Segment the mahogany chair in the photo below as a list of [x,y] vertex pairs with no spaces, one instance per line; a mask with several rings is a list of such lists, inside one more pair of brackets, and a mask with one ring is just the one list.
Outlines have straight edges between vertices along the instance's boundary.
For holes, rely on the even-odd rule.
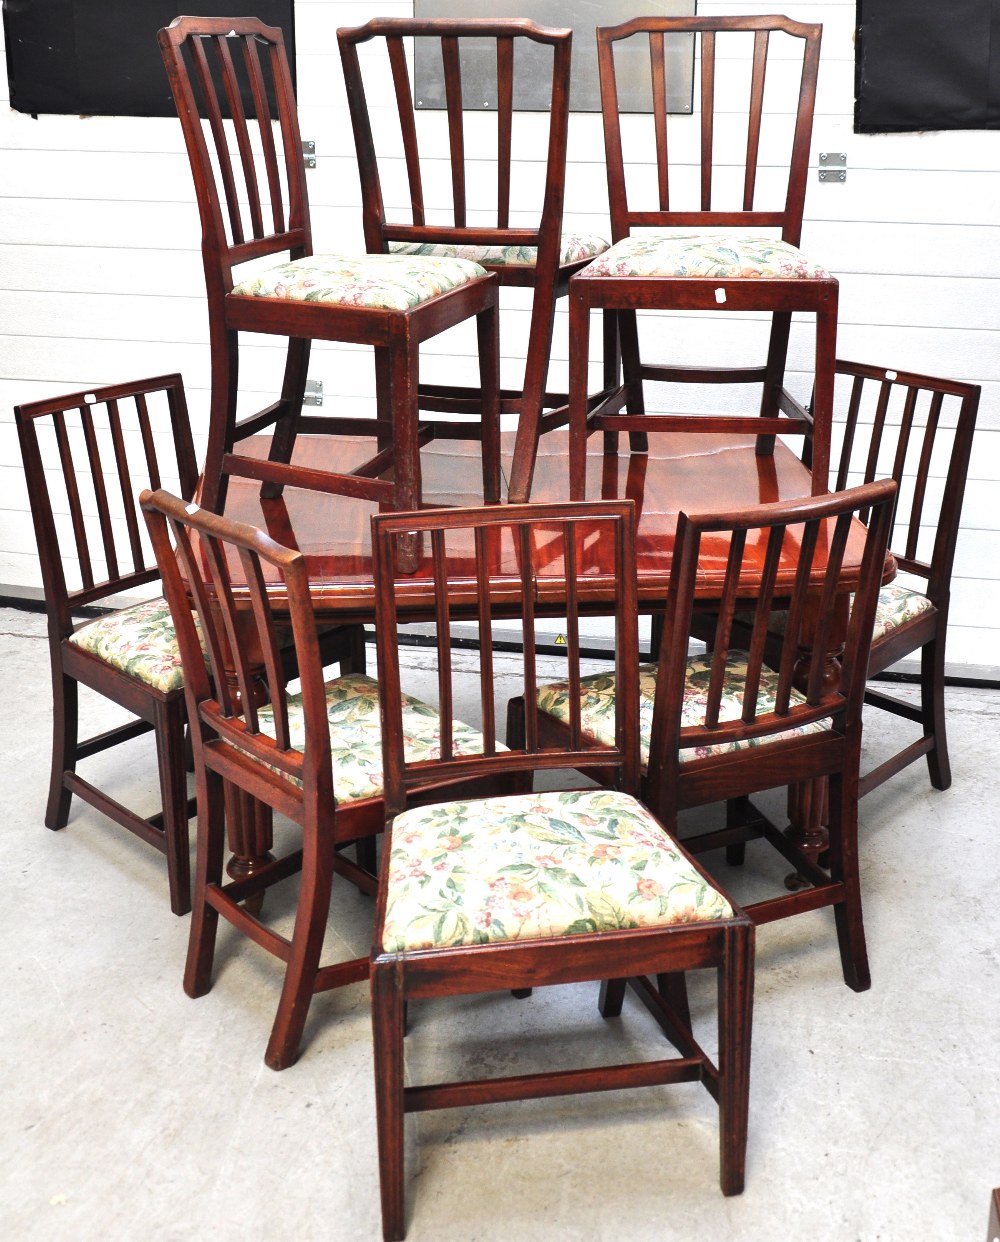
[[933,787],[944,790],[951,784],[944,704],[945,652],[953,566],[981,390],[978,386],[839,360],[837,373],[852,380],[837,471],[837,486],[870,481],[876,474],[893,477],[900,488],[889,545],[905,578],[886,584],[880,593],[868,670],[869,679],[879,675],[913,652],[920,652],[920,706],[916,707],[869,685],[865,693],[865,703],[920,724],[922,736],[862,777],[859,790],[862,796],[925,754]]
[[[185,716],[181,664],[167,603],[160,597],[112,611],[113,599],[158,581],[160,574],[144,540],[136,496],[141,485],[168,483],[191,498],[198,477],[181,376],[167,375],[20,405],[14,408],[45,595],[53,697],[53,748],[45,825],[53,830],[66,827],[74,794],[166,855],[171,910],[178,915],[190,910],[189,815],[184,743]],[[162,809],[150,818],[139,815],[77,772],[80,762],[152,730],[155,737]],[[127,709],[136,719],[93,737],[80,737],[78,714],[80,684]]]
[[[809,886],[745,905],[755,925],[833,905],[845,981],[858,992],[871,986],[862,915],[857,846],[857,815],[862,702],[870,645],[896,490],[895,482],[886,480],[839,493],[726,513],[680,515],[665,611],[666,622],[658,663],[640,668],[640,718],[643,800],[673,834],[681,809],[721,801],[729,802],[727,828],[684,840],[685,847],[695,852],[726,845],[731,861],[739,861],[746,841],[761,838],[777,849]],[[558,744],[573,727],[567,716],[580,710],[585,736],[605,745],[616,710],[620,677],[604,673],[581,679],[574,677],[537,689],[542,736]],[[796,784],[820,798],[820,779],[828,785],[829,873],[749,804],[750,794]],[[722,532],[730,535],[724,585],[710,653],[690,656],[688,649],[704,535]],[[849,541],[863,540],[859,586],[850,598],[838,582]],[[750,603],[754,620],[746,650],[732,642],[734,616]],[[768,620],[778,603],[787,608],[787,624],[775,653],[768,631]],[[835,650],[842,634],[839,680],[832,678],[826,660],[804,655]],[[516,703],[511,716],[516,722],[525,709]],[[867,529],[854,519],[867,514]]]
[[[637,617],[634,560],[634,511],[630,501],[584,505],[544,504],[375,516],[372,525],[388,827],[380,877],[371,973],[383,1235],[396,1240],[405,1235],[404,1119],[406,1112],[682,1081],[702,1081],[720,1107],[721,1186],[725,1194],[739,1193],[744,1185],[753,968],[753,926],[638,801]],[[512,990],[520,996],[541,985],[629,978],[680,1056],[625,1065],[572,1068],[480,1080],[406,1086],[404,1072],[404,1023],[407,1006],[424,998]],[[566,744],[545,747],[530,715],[514,750],[488,743],[484,754],[461,756],[449,736],[448,721],[457,698],[449,634],[452,621],[475,619],[480,647],[479,701],[487,740],[495,726],[492,621],[521,625],[527,694],[537,685],[535,619],[548,606],[565,618],[570,675],[579,674],[579,620],[593,597],[615,601],[616,670],[629,692],[620,696],[611,740],[598,750],[583,748],[578,715]],[[439,756],[412,763],[403,752],[397,628],[409,615],[393,570],[396,539],[415,536],[422,546],[422,571],[434,575],[442,740]],[[553,789],[482,799],[461,798],[444,786],[437,802],[415,808],[411,794],[417,782],[466,780],[474,772],[529,781],[533,771],[548,772]],[[719,1053],[714,1063],[691,1032],[682,972],[705,967],[719,972]],[[598,764],[611,771],[612,790],[558,788],[559,771]],[[599,1007],[606,1018],[620,1013],[625,985],[601,989]]]
[[[521,388],[502,390],[501,411],[518,414],[518,430],[508,498],[516,502],[528,500],[540,432],[565,424],[567,395],[546,392],[556,300],[567,293],[569,277],[608,246],[603,237],[562,233],[566,162],[572,30],[543,28],[526,19],[430,19],[380,18],[338,33],[360,171],[366,244],[370,252],[458,257],[474,260],[496,275],[501,286],[532,289],[532,306]],[[443,83],[444,114],[414,103],[404,39],[421,45],[421,63],[438,65]],[[420,387],[421,409],[478,413],[482,402],[478,390],[425,382]],[[551,83],[548,112],[514,118],[529,75],[543,94]],[[378,129],[386,135],[376,147],[367,99],[377,100],[381,113],[392,98],[398,111],[398,129],[380,116]],[[495,90],[495,116],[464,106]],[[544,149],[543,184],[531,186],[531,173]],[[472,56],[482,76],[468,69],[463,81],[462,52]]]
[[[951,784],[944,705],[945,649],[954,559],[981,389],[975,385],[839,360],[835,369],[844,382],[835,414],[833,450],[838,488],[892,476],[899,488],[890,545],[901,575],[880,590],[868,670],[869,682],[915,652],[920,654],[920,704],[915,706],[869,684],[864,702],[920,725],[922,735],[860,777],[861,797],[926,754],[932,786],[943,791]],[[702,614],[696,614],[692,634],[711,641],[714,620]],[[750,618],[736,618],[734,629],[742,619],[746,633]]]
[[[271,496],[287,483],[374,500],[389,508],[414,509],[421,501],[419,446],[436,435],[434,422],[418,422],[417,377],[419,346],[429,338],[474,315],[478,333],[482,416],[476,425],[442,427],[442,433],[483,439],[484,500],[497,501],[500,490],[496,282],[481,266],[464,259],[314,253],[304,164],[293,86],[281,31],[251,18],[178,18],[159,33],[159,42],[184,134],[200,210],[211,344],[212,396],[203,499],[208,508],[221,509],[227,475],[238,474],[261,480]],[[378,418],[303,416],[302,405],[312,339],[373,346],[376,362]],[[239,332],[288,337],[284,376],[279,400],[252,416],[237,420]],[[299,432],[375,436],[377,453],[367,461],[352,461],[346,448],[343,473],[297,468],[291,458]],[[237,441],[274,425],[270,460],[258,461],[232,452]],[[259,262],[246,274],[233,271],[252,260]],[[259,260],[287,258],[262,270]]]
[[[836,342],[838,281],[799,250],[822,27],[777,16],[640,18],[597,31],[613,245],[570,281],[570,495],[584,496],[586,443],[591,432],[629,432],[633,450],[643,451],[648,430],[757,431],[759,453],[771,452],[774,434],[813,434],[815,492],[826,490]],[[771,314],[771,332],[764,366],[642,363],[636,311]],[[759,414],[717,413],[705,394],[687,399],[708,406],[707,412],[646,413],[645,381],[694,385],[761,384]],[[586,397],[591,309],[615,315],[620,338],[623,383],[596,405]],[[792,312],[815,315],[815,393],[811,415],[785,388],[786,358]],[[695,96],[695,116],[667,116],[675,65],[695,60],[700,80]],[[622,118],[619,112],[618,76],[634,84],[644,73],[652,96],[652,116]],[[683,318],[661,315],[655,320],[659,334],[687,332]],[[716,99],[716,78],[725,86],[725,109]],[[751,352],[736,342],[736,363]],[[651,152],[646,163],[636,163],[640,149]]]
[[[324,660],[312,606],[305,559],[256,528],[222,518],[163,491],[144,492],[141,499],[175,623],[183,664],[196,772],[198,804],[197,872],[184,988],[195,998],[210,990],[219,915],[286,965],[283,986],[265,1057],[268,1067],[280,1071],[296,1061],[312,994],[368,978],[368,956],[322,966],[320,958],[330,910],[333,876],[342,874],[365,893],[374,893],[374,876],[341,853],[349,841],[364,847],[384,826],[378,684],[358,671],[324,681]],[[280,812],[301,827],[301,846],[228,882],[222,877],[227,825],[254,807]],[[289,938],[263,921],[259,899],[267,889],[301,872],[293,932]],[[406,697],[407,748],[431,754],[436,743],[436,713],[418,700]],[[287,630],[290,619],[300,689],[291,693],[280,643]],[[238,601],[229,587],[230,566],[239,561],[251,599]],[[280,584],[286,601],[279,625],[269,602],[268,587]],[[466,727],[456,730],[458,748],[482,746],[479,733]]]

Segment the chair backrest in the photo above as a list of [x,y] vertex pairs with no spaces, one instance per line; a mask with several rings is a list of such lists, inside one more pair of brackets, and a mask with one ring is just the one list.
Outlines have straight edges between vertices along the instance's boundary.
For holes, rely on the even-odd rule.
[[293,84],[281,29],[266,26],[254,18],[178,17],[157,35],[182,128],[194,180],[202,227],[202,248],[210,306],[233,287],[232,267],[253,258],[289,251],[293,260],[313,253],[304,163]]
[[[365,240],[369,252],[386,252],[390,242],[539,247],[538,266],[558,262],[564,191],[572,31],[540,27],[525,19],[418,20],[386,18],[338,33],[361,178]],[[412,38],[432,45],[445,85],[445,111],[414,106],[404,41]],[[514,117],[522,74],[552,77],[549,112]],[[485,80],[496,84],[496,116],[463,108],[472,91],[482,91]],[[473,46],[486,78],[463,84],[461,54]],[[377,151],[367,101],[370,97],[380,104],[379,130],[392,147]],[[398,113],[398,130],[383,117],[387,100],[394,99]],[[544,176],[544,183],[533,193],[529,184],[533,175]],[[543,165],[536,159],[541,150],[548,151]],[[547,52],[544,59],[530,51],[539,48]],[[539,132],[547,124],[547,144]],[[391,184],[388,179],[393,169],[399,173]],[[442,214],[434,209],[451,201]]]
[[[654,701],[648,783],[653,790],[674,790],[680,770],[703,756],[702,748],[718,748],[713,754],[751,747],[766,737],[825,724],[839,736],[859,726],[878,593],[884,572],[896,485],[889,479],[846,491],[732,512],[679,516]],[[698,589],[702,535],[709,532],[731,533],[715,625],[697,703],[685,691],[688,674],[688,638]],[[747,611],[752,611],[752,633],[746,648],[733,655],[733,626],[745,627]],[[843,641],[839,678],[831,679],[825,656]],[[786,611],[785,627],[776,641],[769,628],[773,612]],[[845,587],[845,564],[856,568]],[[817,653],[803,669],[804,650]],[[867,528],[854,519],[865,513]]]
[[[822,27],[777,16],[637,18],[615,26],[598,28],[597,39],[613,242],[619,241],[637,226],[756,229],[762,227],[779,229],[784,240],[799,245],[806,186]],[[634,89],[640,76],[649,84],[652,113],[623,118],[619,109],[618,76]],[[679,65],[686,73],[693,58],[697,71],[688,115],[666,113]]]
[[137,498],[142,487],[169,485],[189,499],[193,495],[198,475],[182,379],[176,374],[92,389],[14,407],[49,619],[63,638],[73,631],[72,613],[157,580],[160,574],[145,535]]
[[[638,657],[634,506],[621,501],[497,506],[378,516],[372,518],[373,562],[376,591],[376,635],[383,727],[383,754],[387,816],[404,809],[408,788],[431,780],[460,781],[471,776],[599,767],[606,770],[626,792],[637,793],[639,769],[638,738]],[[542,748],[534,711],[525,711],[524,747],[509,751],[495,744],[498,663],[494,659],[493,622],[512,632],[521,649],[520,674],[524,703],[535,704],[538,684],[536,622],[554,614],[564,635],[568,680],[580,681],[581,619],[592,608],[614,617],[616,670],[625,692],[616,698],[616,743],[594,749],[584,742],[576,695],[570,705],[569,733],[565,749]],[[416,576],[434,585],[439,710],[442,719],[440,758],[412,762],[404,759],[399,658],[399,627],[415,615],[407,606],[406,583],[415,576],[396,582],[396,542],[415,533],[420,541],[421,557]],[[470,723],[469,693],[455,687],[456,664],[451,647],[451,624],[470,620],[476,623],[479,675],[478,703],[485,746],[483,755],[457,755],[451,730],[456,704],[462,698],[462,717]]]
[[[226,519],[160,490],[144,492],[141,498],[177,635],[196,759],[298,822],[302,822],[304,799],[333,810],[332,772],[322,664],[303,554],[283,547],[258,528]],[[287,621],[275,622],[267,586],[279,587],[292,628],[301,687],[301,715],[296,704],[297,723],[290,723],[289,698],[280,646]],[[240,598],[231,590],[231,566],[239,561]],[[209,657],[206,666],[195,617]]]
[[835,411],[834,458],[836,462],[836,437],[842,436],[835,486],[839,489],[884,477],[893,477],[899,488],[890,545],[900,569],[927,579],[927,593],[940,608],[948,595],[981,390],[979,386],[838,360],[836,373],[849,381],[845,417]]

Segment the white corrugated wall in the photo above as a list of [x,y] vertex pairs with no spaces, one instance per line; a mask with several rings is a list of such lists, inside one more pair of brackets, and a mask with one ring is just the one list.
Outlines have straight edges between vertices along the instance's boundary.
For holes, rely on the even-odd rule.
[[[0,590],[38,587],[39,579],[12,417],[13,404],[64,391],[174,370],[184,374],[196,430],[203,437],[207,414],[208,352],[197,215],[178,122],[172,119],[41,117],[36,120],[6,109],[0,126]],[[791,17],[825,23],[812,167],[821,151],[847,152],[847,182],[822,185],[811,172],[802,245],[841,279],[839,354],[848,358],[982,383],[983,398],[956,566],[949,652],[951,672],[1000,675],[1000,550],[997,496],[1000,479],[1000,132],[973,131],[865,136],[852,133],[855,0],[778,5]],[[318,165],[308,176],[317,249],[361,248],[360,195],[334,31],[378,15],[412,15],[412,5],[394,0],[295,0],[301,133],[317,143]],[[571,121],[566,227],[606,233],[608,216],[598,116],[576,113]],[[317,344],[310,375],[323,381],[328,400],[357,412],[372,410],[372,371],[364,352]],[[247,410],[270,401],[280,362],[280,342],[258,337],[245,353],[242,380]],[[740,355],[748,329],[738,317],[719,316],[710,331],[712,357]],[[527,311],[515,308],[502,324],[505,368],[512,368],[527,335]],[[474,373],[469,334],[437,341],[451,374]],[[793,339],[791,383],[803,396],[808,387],[808,335]],[[703,347],[705,320],[670,325],[674,348]],[[740,0],[700,0],[700,13],[760,12],[765,6]],[[566,354],[565,326],[555,334],[553,380],[558,385]]]

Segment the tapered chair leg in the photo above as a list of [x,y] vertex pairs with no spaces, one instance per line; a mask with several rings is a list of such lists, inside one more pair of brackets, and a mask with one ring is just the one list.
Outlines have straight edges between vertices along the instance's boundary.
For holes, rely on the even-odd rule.
[[63,828],[68,821],[72,795],[64,781],[64,772],[75,770],[78,739],[78,684],[75,679],[56,671],[53,676],[53,732],[50,783],[45,819],[45,824],[49,829],[56,830]]
[[744,1190],[748,1126],[749,1080],[754,972],[754,928],[745,926],[727,928],[725,963],[718,973],[720,1153],[721,1187],[725,1196],[739,1194]]
[[829,781],[829,824],[830,844],[829,855],[831,878],[843,882],[844,898],[833,907],[845,983],[855,991],[860,992],[870,988],[871,982],[861,901],[857,830],[858,789],[845,790],[841,778],[834,776]]
[[333,849],[329,834],[309,834],[303,845],[301,884],[291,945],[281,996],[264,1059],[269,1068],[279,1071],[293,1064],[297,1058],[317,975],[329,913],[333,873]]
[[184,728],[186,716],[183,700],[178,698],[158,707],[155,729],[162,811],[162,824],[167,865],[171,910],[178,915],[187,914],[191,908],[189,825]]
[[385,1242],[401,1242],[405,1234],[404,1110],[404,1055],[405,1007],[394,969],[373,965],[371,980],[374,1060],[379,1072],[375,1075],[376,1091],[376,1108],[383,1231]]
[[236,421],[239,354],[238,333],[222,328],[213,328],[214,317],[210,315],[211,354],[212,358],[209,426],[200,500],[203,507],[213,512],[221,512],[225,504],[227,488],[227,478],[222,469],[223,459],[231,444]]
[[920,681],[922,724],[924,735],[933,737],[933,747],[926,753],[930,779],[933,787],[942,791],[948,789],[952,780],[947,741],[944,693],[944,643],[937,638],[923,646],[921,653],[921,676]]
[[601,981],[598,1006],[599,1011],[604,1018],[610,1018],[620,1016],[622,1009],[627,982],[625,978]]
[[225,807],[222,781],[215,773],[205,772],[205,790],[199,790],[199,814],[197,836],[196,875],[187,956],[183,984],[185,993],[194,999],[205,994],[211,989],[214,952],[219,914],[207,901],[208,886],[222,884],[225,848]]
[[[281,412],[275,422],[269,454],[269,460],[286,464],[291,462],[300,422],[312,340],[305,338],[289,338],[288,349],[280,399]],[[282,484],[266,482],[261,485],[261,497],[274,499],[282,493]]]

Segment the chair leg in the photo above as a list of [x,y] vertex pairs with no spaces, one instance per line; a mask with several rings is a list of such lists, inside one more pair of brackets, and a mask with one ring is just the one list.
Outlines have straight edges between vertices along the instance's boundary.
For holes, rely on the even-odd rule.
[[680,1020],[690,1029],[691,1020],[686,977],[685,972],[658,973],[657,980],[658,991],[675,1012]]
[[867,952],[861,899],[857,825],[858,793],[856,781],[848,789],[840,776],[831,776],[828,783],[829,829],[829,858],[831,879],[844,885],[844,899],[833,906],[845,983],[856,992],[866,991],[872,985]]
[[525,727],[525,706],[523,696],[518,696],[508,701],[505,739],[507,747],[512,750],[524,750],[526,736]]
[[624,977],[610,980],[601,980],[598,1005],[599,1011],[604,1018],[618,1017],[621,1013],[627,981]]
[[[933,787],[942,791],[948,789],[952,781],[947,741],[944,695],[944,640],[939,637],[924,645],[921,652],[921,675],[920,680],[922,724],[924,735],[933,738],[933,748],[927,752],[927,759],[930,779]],[[943,624],[938,632],[943,632]]]
[[395,966],[373,964],[371,978],[377,1124],[383,1231],[385,1242],[401,1242],[405,1235],[404,1102],[404,1054],[405,1007],[399,974]]
[[[747,820],[751,811],[750,798],[745,796],[728,800],[726,804],[726,828],[737,828],[743,825]],[[727,865],[734,866],[741,866],[745,863],[746,842],[736,842],[726,846],[725,856]]]
[[333,874],[333,858],[332,833],[314,827],[306,830],[303,851],[301,882],[293,934],[280,1000],[264,1058],[269,1068],[279,1071],[288,1067],[296,1061],[316,980],[329,913]]
[[587,396],[589,352],[590,308],[583,295],[571,282],[569,298],[569,379],[568,410],[569,434],[569,498],[574,501],[585,500],[586,484],[588,421]]
[[207,900],[208,886],[222,883],[225,846],[225,812],[223,782],[217,774],[201,770],[198,775],[198,812],[195,884],[187,955],[183,984],[185,993],[194,999],[205,994],[211,989],[214,952],[219,913]]
[[[783,389],[792,314],[785,312],[777,312],[773,314],[760,408],[760,414],[764,417],[777,417],[780,411],[780,396]],[[775,435],[763,435],[757,437],[755,449],[757,456],[771,456],[774,450]]]
[[212,329],[210,315],[211,385],[209,427],[200,501],[203,507],[213,512],[222,512],[226,500],[227,479],[222,470],[223,457],[232,449],[235,426],[238,384],[238,333],[222,328]]
[[518,426],[508,494],[511,503],[525,503],[529,499],[539,441],[545,389],[551,352],[556,302],[556,282],[553,274],[538,282],[534,290],[521,398],[519,403]]
[[78,740],[78,682],[60,669],[53,669],[53,725],[51,765],[49,791],[44,823],[51,830],[63,829],[68,821],[72,795],[64,781],[64,772],[75,771]]
[[835,380],[838,309],[838,292],[835,283],[832,288],[824,293],[824,299],[816,313],[815,381],[812,401],[813,431],[811,439],[811,452],[812,490],[814,495],[822,494],[828,490]]
[[[397,511],[411,511],[419,508],[422,494],[419,442],[418,351],[408,335],[400,333],[389,349],[389,399],[392,412],[394,477],[394,505]],[[418,551],[415,536],[403,536],[397,541],[399,567],[401,572],[413,572],[416,567]]]
[[[289,338],[288,348],[280,400],[280,408],[276,418],[268,460],[286,464],[291,462],[301,417],[311,345],[309,338]],[[261,487],[261,498],[274,499],[282,494],[283,484],[265,481]]]
[[477,315],[476,320],[480,372],[481,416],[481,432],[484,503],[499,503],[501,486],[501,436],[500,427],[498,307],[495,300],[491,307]]
[[718,1096],[720,1116],[720,1184],[726,1196],[742,1193],[744,1187],[749,1108],[749,1078],[754,977],[754,930],[752,926],[739,925],[727,929],[724,962],[718,973],[719,987],[719,1085]]
[[[617,316],[623,372],[626,394],[626,410],[631,415],[645,414],[644,394],[641,373],[641,365],[638,336],[637,317],[635,311],[619,311]],[[648,453],[648,438],[646,433],[629,433],[630,451],[634,453]]]
[[156,745],[163,818],[163,828],[171,909],[177,915],[187,914],[191,908],[189,832],[184,734],[186,715],[183,698],[176,698],[157,709],[155,724]]

